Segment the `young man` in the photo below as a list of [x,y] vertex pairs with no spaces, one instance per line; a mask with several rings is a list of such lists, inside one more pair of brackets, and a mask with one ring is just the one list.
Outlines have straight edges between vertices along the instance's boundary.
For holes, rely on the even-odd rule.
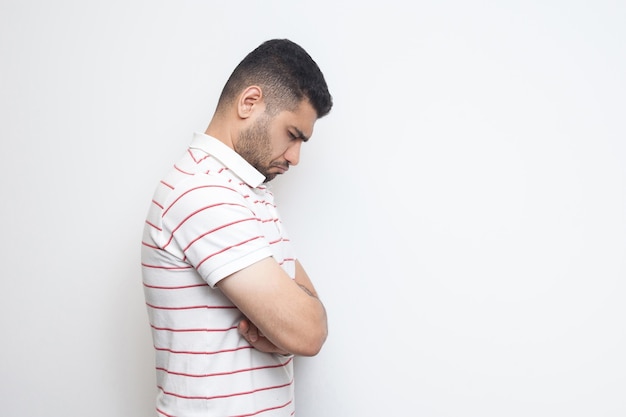
[[291,416],[295,414],[293,367],[293,355],[313,356],[319,352],[327,336],[326,312],[308,276],[296,257],[266,183],[298,163],[301,145],[311,137],[315,122],[330,112],[332,101],[323,74],[305,50],[289,40],[278,39],[265,42],[246,56],[236,68],[225,85],[210,123],[204,134],[196,133],[187,151],[157,186],[147,217],[142,241],[142,267],[145,296],[156,355],[157,411],[159,416],[195,417],[200,416]]

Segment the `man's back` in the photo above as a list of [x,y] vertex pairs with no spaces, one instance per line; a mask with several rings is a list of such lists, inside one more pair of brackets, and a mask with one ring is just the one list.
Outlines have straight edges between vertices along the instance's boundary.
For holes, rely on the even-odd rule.
[[162,415],[202,416],[213,415],[252,415],[268,409],[263,415],[290,415],[293,411],[293,357],[266,353],[255,349],[236,331],[243,314],[213,285],[225,276],[257,260],[273,256],[293,278],[295,257],[277,214],[272,195],[238,155],[213,138],[196,134],[192,146],[175,165],[171,172],[159,183],[147,217],[143,239],[142,258],[144,289],[156,354],[157,383],[159,390],[157,408]]

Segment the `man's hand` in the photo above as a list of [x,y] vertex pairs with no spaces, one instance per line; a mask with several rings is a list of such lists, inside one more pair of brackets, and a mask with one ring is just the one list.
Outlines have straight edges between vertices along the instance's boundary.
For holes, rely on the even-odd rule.
[[254,348],[260,351],[268,353],[275,353],[284,355],[288,355],[289,353],[279,348],[263,335],[261,331],[251,322],[245,318],[238,323],[238,331]]

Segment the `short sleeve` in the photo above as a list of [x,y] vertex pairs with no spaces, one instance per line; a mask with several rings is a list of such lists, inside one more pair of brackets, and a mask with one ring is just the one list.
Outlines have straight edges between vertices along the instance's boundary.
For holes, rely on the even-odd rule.
[[188,180],[181,182],[171,194],[163,212],[163,228],[166,250],[175,252],[195,268],[200,275],[213,288],[219,280],[260,260],[272,256],[270,246],[263,233],[261,220],[255,212],[250,200],[253,196],[242,193],[240,188],[215,176],[203,174],[194,176]]

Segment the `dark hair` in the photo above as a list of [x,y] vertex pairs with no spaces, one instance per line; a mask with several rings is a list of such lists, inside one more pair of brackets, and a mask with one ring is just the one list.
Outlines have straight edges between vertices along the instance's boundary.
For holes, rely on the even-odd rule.
[[283,110],[293,110],[303,99],[307,98],[317,114],[318,119],[330,113],[333,103],[324,76],[316,63],[304,49],[295,43],[287,39],[273,39],[263,43],[247,55],[236,67],[226,83],[219,98],[218,109],[222,106],[231,103],[247,86],[256,85],[262,87],[267,113],[274,114]]

